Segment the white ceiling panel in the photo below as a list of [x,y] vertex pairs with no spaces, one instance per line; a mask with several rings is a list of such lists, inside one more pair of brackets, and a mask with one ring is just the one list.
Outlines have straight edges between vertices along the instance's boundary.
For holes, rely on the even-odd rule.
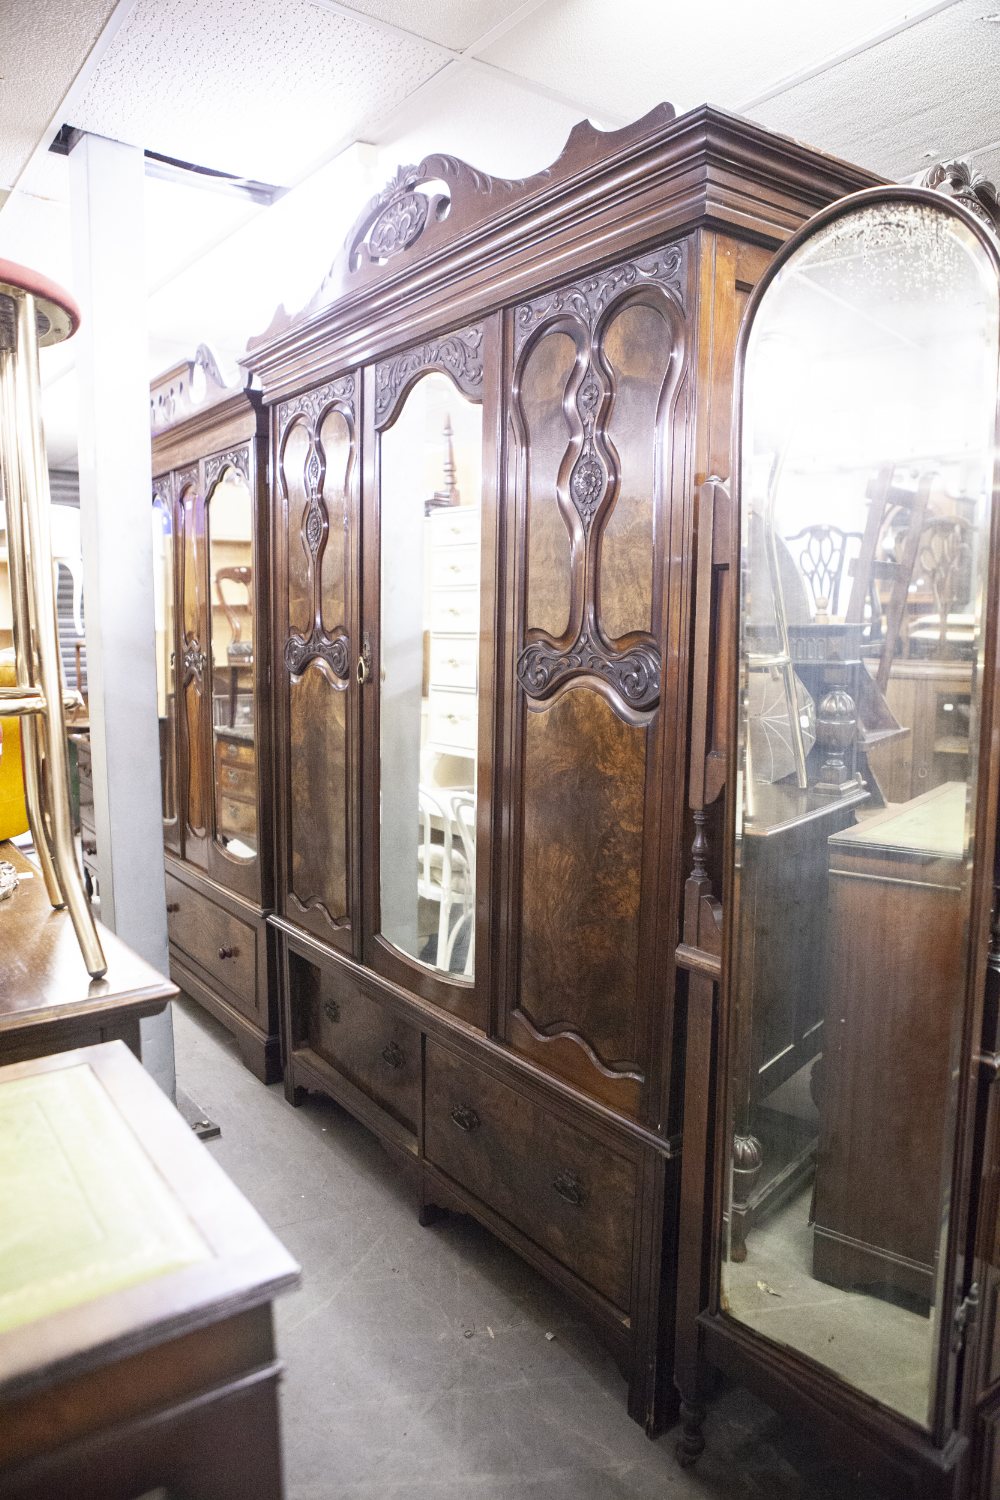
[[769,0],[763,5],[743,0],[615,0],[552,0],[481,52],[483,59],[570,97],[579,97],[625,121],[634,119],[662,100],[673,102],[679,113],[705,101],[735,110],[791,75],[853,46],[920,9],[905,0],[844,0],[822,5],[795,0]]
[[432,43],[300,0],[138,0],[80,94],[68,107],[69,124],[188,162],[281,185],[293,183],[340,142],[363,134],[367,123],[385,114],[438,70],[449,56]]
[[908,178],[934,160],[968,154],[996,142],[1000,136],[1000,29],[996,16],[1000,6],[979,0],[965,0],[749,111],[767,127],[788,133],[871,168],[892,179]]
[[523,0],[349,0],[349,9],[429,39],[457,51],[464,50],[485,34],[524,8]]
[[456,64],[439,86],[435,84],[410,106],[406,106],[374,138],[379,147],[383,173],[387,182],[399,164],[419,162],[426,155],[438,152],[453,154],[490,174],[516,178],[529,175],[550,165],[559,154],[571,130],[584,114],[583,108],[555,101],[475,63]]
[[116,5],[116,0],[73,0],[72,4],[54,5],[23,0],[0,0],[0,179],[0,202],[18,177],[55,114],[63,98],[87,58]]

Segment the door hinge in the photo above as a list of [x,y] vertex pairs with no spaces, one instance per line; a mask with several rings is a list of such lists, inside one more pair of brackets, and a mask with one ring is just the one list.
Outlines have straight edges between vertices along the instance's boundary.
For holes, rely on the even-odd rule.
[[975,1324],[978,1314],[980,1296],[978,1282],[974,1282],[956,1309],[953,1320],[952,1351],[958,1353],[963,1348],[968,1330]]

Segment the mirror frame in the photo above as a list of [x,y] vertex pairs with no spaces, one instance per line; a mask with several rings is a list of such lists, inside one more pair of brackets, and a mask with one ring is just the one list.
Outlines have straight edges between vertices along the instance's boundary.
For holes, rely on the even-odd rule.
[[[873,1467],[884,1466],[887,1443],[910,1460],[940,1470],[954,1423],[957,1352],[950,1334],[954,1312],[965,1293],[973,1251],[973,1137],[980,1070],[977,1056],[982,1026],[996,834],[1000,745],[1000,682],[998,678],[998,628],[1000,624],[1000,361],[998,357],[993,480],[984,618],[979,760],[967,950],[969,959],[963,1008],[951,1186],[951,1209],[943,1274],[929,1429],[916,1426],[905,1417],[875,1403],[832,1370],[730,1318],[720,1304],[729,1149],[727,1135],[732,1104],[731,1027],[736,985],[733,852],[736,834],[739,739],[739,656],[744,374],[749,339],[758,310],[774,280],[807,239],[863,208],[904,203],[922,205],[956,219],[979,240],[1000,282],[1000,245],[973,212],[941,193],[929,189],[889,186],[862,190],[822,210],[797,231],[776,254],[748,300],[737,341],[735,367],[731,554],[734,638],[730,672],[723,857],[723,928],[714,1110],[709,1116],[711,1175],[708,1225],[707,1302],[698,1320],[700,1355],[708,1362],[750,1381],[764,1375],[764,1399],[819,1415],[817,1436],[824,1426],[850,1448],[852,1460],[865,1455]],[[974,1360],[965,1361],[970,1377]]]

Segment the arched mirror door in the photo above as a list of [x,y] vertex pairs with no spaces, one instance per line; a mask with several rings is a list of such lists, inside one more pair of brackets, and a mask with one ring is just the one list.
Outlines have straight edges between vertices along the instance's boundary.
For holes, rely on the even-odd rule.
[[177,626],[174,569],[175,529],[171,478],[169,474],[154,481],[151,515],[153,568],[154,641],[161,784],[161,802],[164,844],[169,849],[178,851],[180,846],[177,773]]
[[208,603],[211,686],[211,753],[216,845],[232,860],[251,863],[258,855],[257,761],[254,650],[256,623],[254,616],[253,498],[246,475],[233,465],[225,465],[207,497],[208,569]]
[[995,794],[990,731],[995,654],[991,562],[1000,308],[995,255],[973,221],[933,194],[875,192],[825,214],[772,275],[744,325],[741,398],[738,703],[726,982],[729,1043],[719,1307],[724,1317],[923,1429],[940,1427],[950,1351],[961,1198],[953,1178],[969,1064],[968,1027],[976,1010],[991,854],[978,847]]

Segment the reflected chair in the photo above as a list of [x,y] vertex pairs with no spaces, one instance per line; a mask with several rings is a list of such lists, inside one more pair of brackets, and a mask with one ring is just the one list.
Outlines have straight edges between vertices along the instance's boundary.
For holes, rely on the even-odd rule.
[[[447,969],[451,951],[449,940],[452,912],[459,905],[463,916],[470,901],[469,869],[464,851],[456,846],[451,818],[444,799],[439,801],[422,786],[418,792],[420,838],[418,860],[418,897],[438,904],[439,909],[437,944],[435,963],[439,969]],[[441,840],[434,839],[435,826],[441,830]]]
[[476,862],[476,806],[474,796],[459,794],[451,798],[451,809],[454,827],[460,838],[466,871],[463,910],[449,936],[446,952],[445,964],[450,971],[453,966],[453,955],[459,936],[466,931],[468,939],[466,955],[463,966],[464,975],[471,978],[474,970]]

